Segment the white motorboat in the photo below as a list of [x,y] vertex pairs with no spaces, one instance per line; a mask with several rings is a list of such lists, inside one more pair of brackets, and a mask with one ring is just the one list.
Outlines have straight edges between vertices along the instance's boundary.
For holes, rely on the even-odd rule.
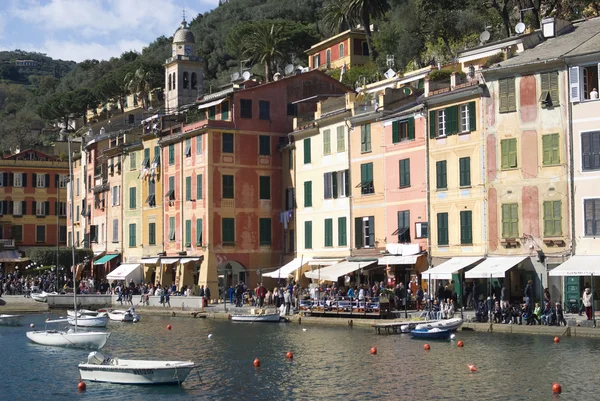
[[38,302],[41,302],[46,303],[48,300],[48,295],[55,295],[59,294],[55,292],[51,293],[48,293],[44,291],[40,292],[42,293],[32,293],[31,296],[32,299]]
[[423,330],[435,328],[444,329],[451,331],[456,331],[462,326],[463,322],[463,318],[454,318],[450,319],[430,321],[419,324],[416,326],[416,330]]
[[232,315],[230,320],[237,322],[251,322],[249,323],[258,322],[278,322],[282,319],[279,313],[273,313],[269,314],[260,314],[254,315],[250,314],[244,315]]
[[129,322],[140,322],[141,316],[136,312],[134,308],[131,308],[127,310],[109,310],[108,313],[109,318],[114,321]]
[[23,316],[24,315],[14,315],[0,314],[0,325],[11,326],[17,326],[21,325],[21,320]]
[[113,358],[106,358],[101,354],[97,352],[91,352],[88,357],[87,363],[78,364],[81,380],[121,384],[133,384],[137,385],[148,384],[180,384],[185,381],[189,374],[196,366],[192,361],[167,361],[145,360],[133,360]]
[[97,316],[85,315],[78,316],[76,320],[75,317],[69,317],[68,321],[70,325],[77,325],[83,327],[106,327],[109,319],[108,315],[105,313],[102,315],[98,314]]
[[[100,310],[96,311],[84,309],[79,309],[77,312],[77,316],[107,316],[107,314],[106,310]],[[73,310],[67,310],[67,316],[72,317],[76,316],[75,315],[75,311]]]

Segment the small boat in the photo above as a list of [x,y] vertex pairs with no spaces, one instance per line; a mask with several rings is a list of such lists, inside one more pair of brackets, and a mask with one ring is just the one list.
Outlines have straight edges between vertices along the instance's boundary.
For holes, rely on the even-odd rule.
[[11,326],[17,326],[21,325],[21,320],[23,316],[24,315],[14,315],[0,314],[0,325]]
[[[58,330],[38,330],[26,332],[27,337],[32,341],[41,345],[54,346],[61,346],[78,348],[101,349],[106,343],[111,334],[107,332],[90,332],[70,329],[66,331]],[[54,323],[67,321],[65,319],[61,319],[59,320],[45,322],[47,323]]]
[[415,329],[410,332],[411,336],[416,338],[431,339],[449,339],[451,334],[450,330],[446,329],[433,328],[431,329]]
[[92,315],[84,315],[78,316],[76,320],[75,317],[68,317],[68,321],[70,325],[75,325],[83,327],[106,327],[109,319],[108,315],[105,312],[104,315],[90,316]]
[[109,310],[108,313],[109,318],[114,321],[129,322],[139,322],[141,317],[135,310],[134,308],[131,308],[127,310]]
[[189,374],[196,366],[192,361],[167,361],[145,360],[133,360],[114,358],[106,358],[101,354],[97,352],[91,352],[88,356],[87,363],[78,364],[81,380],[122,384],[133,384],[137,385],[148,384],[180,384],[185,381]]
[[438,328],[442,329],[446,329],[450,331],[456,331],[462,326],[463,322],[463,318],[454,318],[450,319],[430,321],[419,324],[416,327],[417,330],[426,329]]
[[249,323],[258,322],[278,322],[282,319],[279,313],[270,313],[272,314],[253,315],[249,314],[247,315],[232,315],[230,320],[237,322],[251,322]]
[[40,292],[42,293],[32,293],[31,296],[32,299],[38,302],[41,302],[46,303],[48,299],[48,295],[55,295],[59,294],[55,292],[51,293],[48,293],[44,291]]
[[[77,314],[77,316],[108,316],[107,311],[103,309],[101,310],[96,311],[84,309],[78,309]],[[75,315],[75,311],[73,310],[67,310],[67,316],[72,317],[76,316]]]
[[402,325],[400,328],[400,332],[403,333],[410,333],[411,331],[416,329],[416,324],[414,323],[408,323],[410,324]]

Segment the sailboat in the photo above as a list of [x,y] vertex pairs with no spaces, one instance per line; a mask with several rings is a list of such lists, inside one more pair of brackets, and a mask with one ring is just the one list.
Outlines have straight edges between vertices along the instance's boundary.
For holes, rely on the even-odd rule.
[[[80,330],[78,324],[76,280],[75,255],[75,246],[73,242],[72,247],[72,267],[74,291],[73,290],[74,306],[74,328],[66,330],[36,330],[26,332],[27,337],[33,342],[43,345],[54,346],[60,346],[82,348],[101,349],[106,343],[110,336],[110,332],[93,331],[84,331]],[[68,142],[69,165],[70,193],[72,201],[73,199],[73,176],[72,163],[71,140],[69,137]],[[68,322],[70,319],[60,319],[56,320],[49,320],[45,323],[57,323]],[[71,202],[71,215],[75,217],[74,208],[74,202]],[[74,233],[74,224],[72,218],[72,230]]]

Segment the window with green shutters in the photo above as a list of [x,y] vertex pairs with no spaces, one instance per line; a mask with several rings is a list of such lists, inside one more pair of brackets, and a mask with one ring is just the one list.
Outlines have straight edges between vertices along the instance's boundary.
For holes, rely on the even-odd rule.
[[469,245],[473,243],[472,232],[472,211],[461,211],[460,214],[461,239],[461,245]]
[[174,176],[170,176],[168,179],[168,190],[166,196],[169,200],[174,200],[175,198],[175,178]]
[[510,204],[502,204],[502,238],[516,238],[519,236],[518,223],[518,203],[514,203]]
[[584,199],[584,217],[585,223],[584,236],[600,236],[600,198],[595,199]]
[[129,224],[129,247],[135,247],[136,245],[136,224]]
[[185,223],[185,245],[186,247],[190,247],[191,245],[191,235],[192,227],[191,220],[186,220]]
[[196,245],[200,246],[201,245],[203,244],[203,229],[202,220],[203,219],[199,218],[197,219],[196,220]]
[[223,175],[222,178],[222,198],[225,199],[233,199],[234,197],[234,176],[232,175]]
[[271,198],[270,194],[271,190],[271,183],[270,176],[260,176],[259,179],[259,194],[260,200],[270,200]]
[[541,95],[539,100],[543,107],[554,107],[559,105],[559,95],[558,76],[558,72],[554,72],[544,73],[540,74],[541,88]]
[[304,184],[304,207],[312,207],[312,181],[305,181]]
[[323,154],[326,155],[330,155],[331,153],[331,130],[327,129],[323,131]]
[[453,135],[459,132],[459,106],[452,106],[445,109],[446,119],[446,135]]
[[515,78],[508,78],[504,79],[499,79],[499,112],[502,113],[512,112],[516,111],[516,97],[515,82]]
[[366,163],[361,165],[361,194],[370,194],[374,193],[374,188],[373,167],[373,163]]
[[271,218],[259,218],[259,238],[260,246],[270,246],[272,241],[271,236]]
[[142,163],[143,167],[149,168],[151,160],[150,159],[150,148],[145,148],[144,151],[144,158]]
[[345,131],[344,126],[338,126],[337,129],[337,152],[344,152],[345,150]]
[[136,187],[132,187],[129,189],[129,193],[130,201],[129,203],[130,209],[135,209],[136,207]]
[[554,134],[542,135],[543,157],[543,166],[549,166],[556,165],[560,164],[559,135],[559,134],[558,133]]
[[229,101],[224,101],[221,105],[221,119],[224,120],[228,120],[229,118]]
[[222,244],[225,245],[230,245],[230,246],[235,244],[235,218],[222,218]]
[[562,203],[559,199],[555,201],[543,201],[544,219],[544,236],[562,236]]
[[136,163],[136,154],[137,153],[133,152],[129,154],[130,166],[130,170],[134,170],[137,168]]
[[196,199],[199,200],[203,198],[203,178],[202,174],[197,174],[199,175],[196,175],[197,186],[196,190],[197,189]]
[[324,222],[324,246],[327,247],[332,247],[333,245],[333,219],[325,219]]
[[191,176],[187,176],[189,177],[185,177],[185,190],[186,195],[185,199],[186,201],[190,201],[192,199],[191,195],[192,191],[192,183]]
[[447,189],[447,163],[444,159],[444,161],[437,161],[436,164],[436,189]]
[[175,241],[176,236],[175,227],[175,217],[170,217],[169,220],[169,241]]
[[471,185],[470,164],[470,157],[459,158],[459,178],[460,186],[463,187],[467,187]]
[[448,213],[447,212],[443,213],[437,213],[437,242],[438,246],[444,246],[449,244],[448,231]]
[[169,165],[173,165],[175,162],[175,151],[174,144],[170,144],[168,147],[168,153],[169,161]]
[[304,160],[304,164],[310,164],[311,162],[311,138],[306,138],[303,140]]
[[501,140],[501,169],[511,169],[517,167],[517,139],[515,138],[509,139]]
[[160,146],[155,146],[154,149],[154,157],[153,162],[157,164],[158,165],[160,165]]
[[271,144],[271,140],[270,136],[266,135],[260,135],[259,138],[259,155],[265,156],[269,156],[271,154],[271,150],[270,146]]
[[400,188],[410,187],[410,159],[403,159],[398,162],[400,163],[399,164]]
[[408,140],[414,140],[415,136],[414,123],[414,118],[412,117],[407,120],[401,121],[396,121],[392,122],[392,143],[397,143],[402,142]]
[[212,106],[208,108],[208,119],[211,120],[215,120],[216,112],[216,106]]
[[371,152],[371,124],[365,124],[361,126],[361,152],[363,153],[367,152]]
[[148,229],[149,241],[149,245],[155,245],[156,243],[156,223],[152,223],[154,222],[150,223],[149,224]]
[[305,241],[305,249],[312,249],[312,221],[305,221],[304,227]]
[[338,220],[338,246],[347,246],[347,221],[346,217],[339,217]]

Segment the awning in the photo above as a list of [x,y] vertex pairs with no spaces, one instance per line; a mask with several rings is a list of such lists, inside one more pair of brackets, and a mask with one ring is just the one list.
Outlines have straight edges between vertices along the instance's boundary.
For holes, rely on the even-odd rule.
[[160,259],[161,258],[142,258],[141,261],[141,263],[146,264],[157,264]]
[[451,259],[422,273],[422,279],[447,280],[452,280],[452,274],[456,274],[465,268],[468,267],[484,258],[482,257],[455,257]]
[[263,277],[278,278],[287,278],[291,275],[299,268],[303,265],[310,262],[312,259],[312,257],[297,257],[288,263],[277,270],[264,274],[263,273]]
[[109,273],[105,278],[110,281],[119,280],[129,281],[130,280],[134,280],[135,283],[140,283],[142,280],[142,263],[134,263],[132,264],[122,264],[118,266],[115,270]]
[[154,115],[143,120],[142,120],[141,124],[144,124],[160,117],[160,114],[156,114]]
[[200,259],[200,257],[184,257],[180,259],[180,263],[185,264],[185,263],[194,262],[198,262]]
[[205,109],[219,104],[223,102],[227,98],[223,98],[214,101],[199,105],[198,107],[199,111],[201,109]]
[[503,278],[506,272],[528,257],[525,256],[514,257],[490,257],[469,271],[465,273],[465,278]]
[[550,276],[600,276],[600,255],[576,255],[573,256],[565,262],[553,269],[549,273]]
[[420,255],[401,256],[399,255],[390,255],[379,258],[378,263],[380,265],[393,265],[412,264],[416,264],[417,260]]
[[320,280],[333,281],[337,281],[338,278],[345,275],[358,270],[362,268],[366,268],[373,265],[377,263],[377,261],[361,262],[353,262],[346,261],[310,272],[306,272],[305,275],[308,278]]
[[110,254],[102,257],[95,261],[94,260],[94,265],[102,265],[119,256],[119,254]]
[[309,265],[312,266],[330,266],[338,263],[342,261],[343,259],[344,258],[334,259],[322,259],[316,258],[309,261]]
[[15,250],[2,250],[4,251],[0,251],[0,262],[15,262],[15,263],[29,260],[29,258],[22,258],[19,253]]
[[176,263],[181,259],[179,258],[162,258],[160,262],[162,263],[160,264],[171,264]]

